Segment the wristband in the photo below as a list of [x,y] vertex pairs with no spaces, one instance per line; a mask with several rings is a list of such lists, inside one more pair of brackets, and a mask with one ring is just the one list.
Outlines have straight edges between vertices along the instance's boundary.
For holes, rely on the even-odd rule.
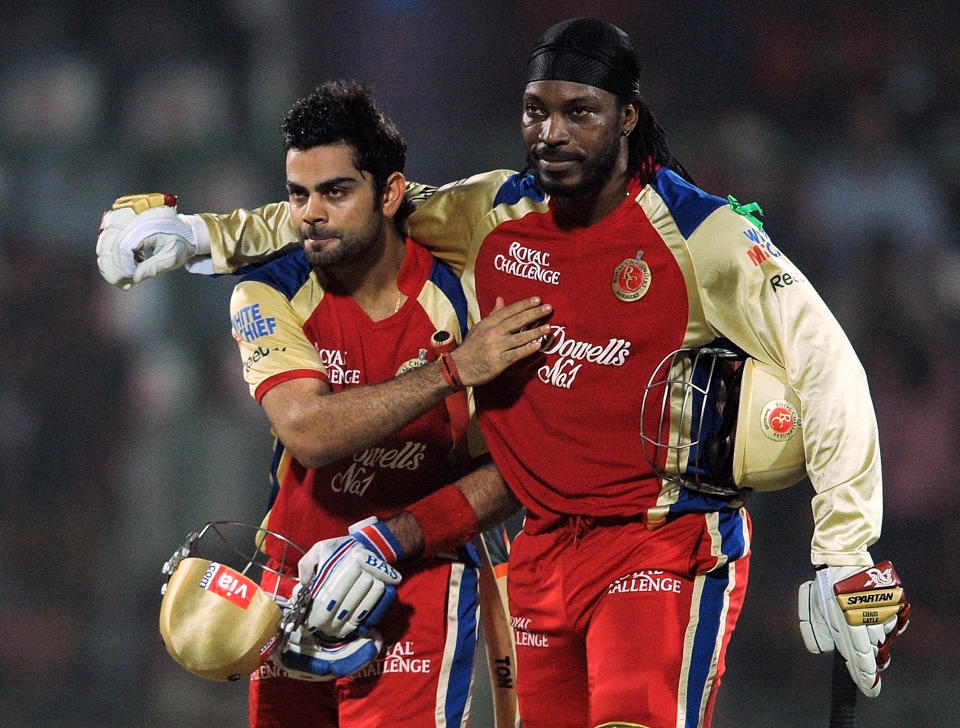
[[450,355],[446,353],[441,353],[438,358],[442,374],[449,385],[454,391],[458,391],[464,388],[457,369]]
[[424,543],[423,556],[434,556],[460,546],[469,541],[480,532],[478,520],[472,506],[458,487],[451,484],[423,498],[405,509],[418,523],[422,531]]
[[401,559],[406,556],[406,552],[397,538],[386,524],[380,521],[375,517],[371,517],[351,525],[347,532],[364,547],[377,554],[387,562],[394,565]]

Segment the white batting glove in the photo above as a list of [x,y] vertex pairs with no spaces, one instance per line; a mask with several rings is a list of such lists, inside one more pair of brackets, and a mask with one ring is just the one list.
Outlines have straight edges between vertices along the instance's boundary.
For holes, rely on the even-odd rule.
[[369,629],[365,635],[355,637],[349,640],[333,640],[318,634],[309,632],[306,628],[300,628],[291,633],[285,640],[277,657],[275,652],[271,657],[276,663],[277,659],[288,677],[299,680],[318,681],[327,681],[350,675],[362,669],[376,659],[383,645],[382,637],[376,629]]
[[106,281],[125,290],[144,280],[180,267],[193,257],[209,255],[210,250],[209,237],[202,219],[195,215],[179,215],[176,211],[176,196],[160,193],[119,197],[103,215],[97,242],[98,267]]
[[815,581],[808,581],[800,586],[798,601],[801,634],[808,650],[814,654],[833,651],[835,646],[844,658],[851,677],[863,694],[875,698],[881,691],[881,672],[890,664],[889,647],[891,641],[905,630],[909,622],[910,605],[906,601],[897,575],[889,561],[871,567],[848,566],[842,567],[820,567]]
[[389,562],[396,559],[396,539],[390,536],[394,543],[384,542],[383,533],[389,530],[374,518],[350,526],[351,535],[317,542],[298,562],[299,579],[303,588],[309,589],[310,600],[303,624],[310,630],[322,632],[323,636],[342,639],[363,632],[377,623],[396,597],[396,587],[403,577]]

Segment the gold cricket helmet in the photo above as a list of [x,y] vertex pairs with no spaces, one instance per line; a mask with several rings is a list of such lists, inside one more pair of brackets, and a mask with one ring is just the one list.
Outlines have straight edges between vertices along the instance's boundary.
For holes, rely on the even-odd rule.
[[726,497],[735,496],[747,490],[768,491],[783,489],[801,480],[806,474],[798,397],[789,385],[784,370],[761,362],[725,346],[678,349],[663,359],[653,373],[643,395],[640,418],[640,431],[643,453],[660,477],[695,491]]
[[[162,589],[159,628],[166,650],[176,662],[194,674],[210,680],[237,680],[254,672],[280,642],[280,623],[289,590],[296,582],[296,566],[303,550],[282,536],[264,528],[233,521],[209,522],[188,535],[184,543],[163,566],[163,573],[169,577]],[[269,550],[281,557],[268,558],[264,545],[268,539],[276,539]],[[241,538],[250,546],[240,548]]]

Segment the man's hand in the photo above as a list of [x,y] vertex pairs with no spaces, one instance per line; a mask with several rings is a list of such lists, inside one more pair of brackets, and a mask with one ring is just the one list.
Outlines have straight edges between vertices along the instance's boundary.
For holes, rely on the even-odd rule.
[[499,296],[491,313],[472,328],[459,347],[447,355],[454,360],[463,386],[477,386],[491,381],[512,364],[540,350],[551,331],[551,326],[541,323],[552,311],[552,306],[541,303],[539,298],[526,298],[506,306]]
[[909,623],[910,604],[906,602],[901,584],[889,560],[872,567],[820,567],[816,580],[803,583],[799,591],[799,611],[801,632],[807,649],[814,654],[831,651],[836,647],[844,658],[852,679],[867,697],[877,697],[881,688],[880,672],[890,664],[889,647],[892,640],[903,632]]
[[317,631],[330,638],[341,639],[363,633],[376,624],[396,597],[396,586],[402,579],[401,575],[388,561],[394,559],[383,552],[391,547],[381,542],[379,546],[366,535],[371,534],[376,538],[383,529],[377,529],[381,524],[373,519],[351,526],[351,535],[317,542],[298,562],[300,589],[308,589],[310,601],[304,619],[304,625],[311,631]]
[[209,254],[209,242],[199,239],[192,225],[196,222],[203,224],[196,216],[176,214],[176,196],[160,193],[119,197],[102,217],[97,244],[98,267],[106,281],[125,290],[146,279],[182,267],[191,257]]
[[[299,628],[289,635],[280,649],[279,661],[287,676],[295,679],[313,681],[327,681],[352,674],[365,667],[377,657],[383,644],[382,638],[377,630],[371,628],[364,636],[358,636],[346,641],[327,638],[317,633],[311,633],[305,628]],[[270,656],[276,662],[276,656]]]

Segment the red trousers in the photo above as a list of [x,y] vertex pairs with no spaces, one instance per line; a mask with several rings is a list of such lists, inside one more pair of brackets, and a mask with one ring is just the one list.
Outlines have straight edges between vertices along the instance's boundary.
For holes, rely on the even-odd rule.
[[716,694],[724,668],[724,654],[742,607],[748,577],[750,524],[743,508],[709,514],[685,514],[652,531],[641,522],[618,522],[572,517],[545,531],[526,526],[511,548],[508,584],[510,608],[517,644],[517,681],[520,712],[524,728],[589,728],[611,722],[637,723],[648,728],[708,728]]
[[413,728],[434,728],[438,725],[456,728],[466,725],[476,640],[477,570],[461,563],[439,562],[430,568],[406,574],[398,589],[398,598],[377,628],[384,638],[384,647],[377,660],[351,677],[325,682],[311,682],[279,676],[266,667],[251,677],[249,699],[252,728],[381,728],[392,725]]

